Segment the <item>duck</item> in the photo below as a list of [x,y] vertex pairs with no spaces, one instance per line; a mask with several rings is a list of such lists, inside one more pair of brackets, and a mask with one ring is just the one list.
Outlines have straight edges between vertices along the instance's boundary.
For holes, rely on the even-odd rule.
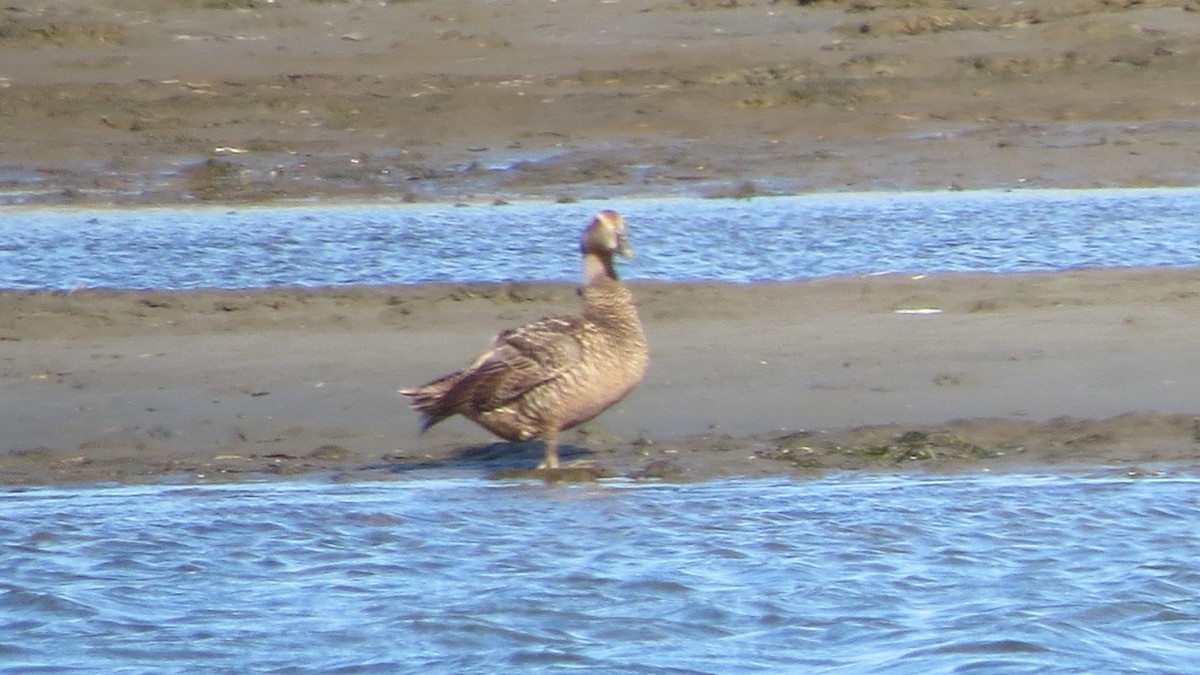
[[649,348],[633,294],[617,275],[615,256],[631,258],[633,254],[623,216],[612,210],[602,210],[594,216],[580,238],[584,284],[579,291],[582,306],[579,314],[548,316],[526,326],[501,331],[484,352],[466,367],[415,388],[399,390],[421,416],[421,432],[458,414],[510,443],[541,439],[545,456],[537,469],[559,469],[558,441],[561,433],[599,416],[620,401],[642,381],[649,364]]

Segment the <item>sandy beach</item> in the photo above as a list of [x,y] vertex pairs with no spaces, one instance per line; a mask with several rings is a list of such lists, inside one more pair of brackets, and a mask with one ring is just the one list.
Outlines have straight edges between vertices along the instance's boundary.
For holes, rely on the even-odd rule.
[[[1200,368],[1197,271],[1099,270],[1040,275],[871,276],[773,284],[634,284],[654,354],[650,373],[641,387],[602,417],[566,435],[564,459],[583,465],[582,474],[696,480],[718,476],[819,475],[838,470],[999,470],[1096,465],[1123,467],[1134,473],[1200,460],[1199,381],[1190,375]],[[568,286],[488,285],[173,293],[96,291],[0,294],[0,404],[5,420],[0,480],[9,483],[243,479],[321,473],[345,479],[387,478],[420,470],[495,472],[529,470],[541,457],[538,445],[501,444],[467,421],[451,420],[420,436],[416,418],[396,391],[463,366],[499,329],[574,307],[574,292]]]
[[[429,0],[382,2],[66,0],[12,4],[0,10],[0,204],[176,205],[343,199],[446,202],[529,199],[632,198],[669,194],[736,198],[820,191],[1197,185],[1200,181],[1200,6],[1193,2],[898,0],[787,2],[744,0],[601,0],[596,2]],[[647,380],[621,404],[563,439],[579,475],[688,480],[726,476],[821,475],[836,471],[991,471],[1106,466],[1137,475],[1200,463],[1199,270],[1113,269],[1025,275],[890,275],[769,284],[635,283],[654,358]],[[577,306],[570,285],[515,284],[166,292],[150,291],[0,292],[0,484],[245,480],[318,475],[349,481],[451,473],[522,475],[539,461],[539,445],[502,444],[460,419],[419,436],[417,419],[396,391],[463,366],[499,330]]]

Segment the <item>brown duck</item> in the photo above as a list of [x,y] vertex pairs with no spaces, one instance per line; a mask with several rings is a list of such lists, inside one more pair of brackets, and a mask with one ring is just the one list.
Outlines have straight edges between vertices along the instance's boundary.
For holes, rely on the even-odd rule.
[[417,388],[400,390],[422,416],[422,431],[458,413],[508,441],[526,441],[540,438],[544,444],[544,460],[538,468],[558,468],[559,460],[557,449],[559,433],[592,419],[619,401],[641,381],[649,363],[648,346],[631,292],[618,278],[614,265],[614,254],[632,257],[623,218],[613,210],[599,211],[581,237],[584,279],[581,314],[548,317],[526,326],[501,332],[488,350],[467,367]]

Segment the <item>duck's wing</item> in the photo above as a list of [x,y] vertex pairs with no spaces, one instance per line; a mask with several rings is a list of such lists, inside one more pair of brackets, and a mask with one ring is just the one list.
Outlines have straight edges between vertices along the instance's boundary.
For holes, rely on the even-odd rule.
[[520,328],[503,331],[496,338],[491,349],[480,357],[469,369],[466,375],[447,396],[457,398],[475,411],[490,410],[516,401],[533,388],[560,378],[568,370],[579,363],[583,357],[583,344],[579,338],[587,329],[588,323],[580,316],[559,316],[547,318]]

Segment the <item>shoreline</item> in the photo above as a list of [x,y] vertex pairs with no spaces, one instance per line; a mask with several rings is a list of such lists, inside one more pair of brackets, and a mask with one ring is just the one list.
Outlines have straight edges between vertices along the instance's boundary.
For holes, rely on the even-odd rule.
[[868,197],[892,195],[932,195],[946,193],[1014,194],[1093,193],[1193,192],[1200,189],[1200,182],[1195,184],[1065,185],[1029,185],[964,187],[947,185],[900,189],[883,186],[864,187],[860,189],[817,189],[810,191],[789,193],[709,194],[687,193],[634,193],[630,194],[598,193],[587,196],[565,198],[534,193],[509,195],[504,197],[476,194],[469,194],[461,198],[450,195],[443,199],[412,201],[399,196],[363,192],[334,195],[292,196],[263,201],[238,201],[216,202],[194,201],[127,201],[107,199],[41,202],[37,201],[0,203],[4,211],[71,210],[232,210],[307,208],[312,209],[375,206],[425,208],[452,208],[559,203],[565,204],[620,201],[645,201],[702,200],[706,201],[816,198],[833,196],[851,198],[858,196]]
[[[586,464],[558,478],[618,477],[688,481],[727,477],[785,476],[810,477],[845,471],[997,471],[1123,467],[1139,475],[1167,466],[1190,471],[1200,458],[1200,383],[1184,375],[1200,369],[1197,269],[1112,269],[1026,274],[891,275],[752,284],[633,282],[653,351],[650,374],[626,400],[591,423],[564,435],[564,459]],[[375,481],[430,470],[529,478],[540,452],[538,444],[501,444],[468,421],[450,420],[423,435],[396,390],[458,368],[500,329],[574,308],[571,284],[483,284],[236,291],[158,291],[0,292],[0,401],[6,433],[0,452],[0,485],[231,481],[302,476]],[[944,310],[929,317],[896,312],[915,303]]]

